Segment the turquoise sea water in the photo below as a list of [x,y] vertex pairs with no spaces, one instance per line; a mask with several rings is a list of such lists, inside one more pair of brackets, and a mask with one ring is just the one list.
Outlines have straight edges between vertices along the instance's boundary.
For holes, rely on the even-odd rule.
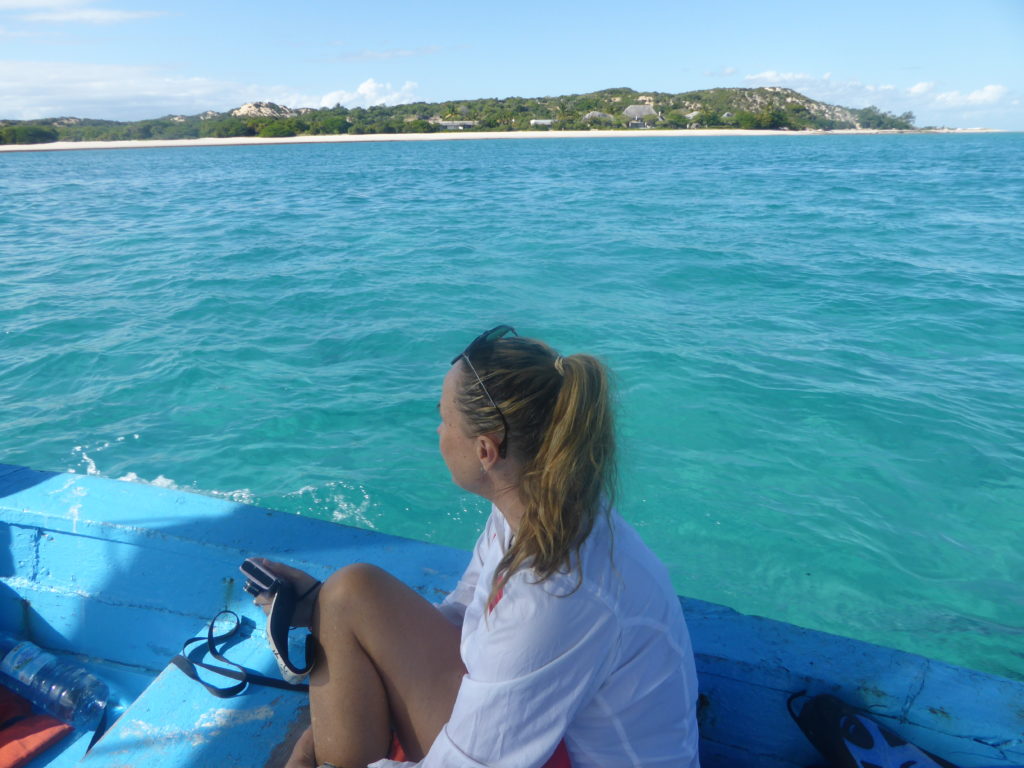
[[962,136],[712,137],[303,145],[0,155],[0,461],[168,485],[469,548],[487,510],[453,486],[436,451],[435,404],[448,362],[478,331],[504,321],[564,351],[601,354],[618,374],[624,511],[669,566],[680,593],[1024,679],[1024,134]]

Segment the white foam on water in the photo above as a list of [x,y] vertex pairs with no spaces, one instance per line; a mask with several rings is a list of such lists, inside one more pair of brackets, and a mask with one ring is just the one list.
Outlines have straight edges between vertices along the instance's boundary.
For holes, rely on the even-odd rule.
[[192,485],[181,485],[174,480],[161,474],[150,481],[134,472],[129,472],[115,479],[124,482],[129,482],[208,496],[248,505],[256,504],[259,500],[251,489],[245,488],[228,491],[202,489]]
[[[189,492],[249,505],[257,503],[257,497],[251,489],[245,488],[226,491],[201,489],[193,485],[183,485],[160,473],[153,479],[145,478],[133,471],[128,471],[116,479],[123,482],[130,482],[173,490]],[[90,453],[96,455],[131,440],[139,440],[141,436],[136,432],[129,435],[123,435],[92,445],[84,444],[74,446],[70,454],[78,457],[79,467],[69,467],[68,472],[76,475],[81,468],[87,476],[107,477],[99,468],[97,460]]]
[[[342,481],[332,481],[321,487],[306,485],[296,491],[285,494],[286,498],[298,499],[304,506],[312,511],[321,511],[329,513],[333,522],[351,524],[370,529],[377,529],[370,516],[372,501],[369,493],[363,486]],[[353,501],[352,496],[357,496],[359,500]]]
[[[84,470],[86,475],[95,476],[102,476],[95,459],[90,456],[86,451],[90,452],[94,455],[102,452],[114,447],[116,443],[124,443],[128,438],[128,436],[117,436],[112,443],[109,439],[95,445],[77,445],[72,448],[71,454],[78,457],[78,461],[80,465],[84,464]],[[78,469],[70,466],[67,470],[71,473],[77,473]],[[135,433],[130,436],[134,440],[140,439],[139,433]]]
[[[79,456],[79,462],[85,464],[85,472],[87,475],[96,476],[100,475],[96,463],[85,451],[86,447],[80,446],[75,446],[72,450],[73,455],[77,453]],[[70,471],[75,472],[75,469],[69,468]]]

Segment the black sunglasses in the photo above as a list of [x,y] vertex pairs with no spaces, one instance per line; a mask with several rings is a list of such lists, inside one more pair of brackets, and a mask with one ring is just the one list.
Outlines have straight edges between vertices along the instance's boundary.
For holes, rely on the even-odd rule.
[[509,334],[518,335],[514,328],[508,325],[499,325],[479,335],[459,354],[452,359],[451,366],[463,358],[476,378],[483,392],[500,417],[503,425],[503,438],[498,448],[500,457],[505,458],[507,451],[507,443],[509,428],[506,418],[488,391],[472,363],[471,356],[485,344],[491,343]]

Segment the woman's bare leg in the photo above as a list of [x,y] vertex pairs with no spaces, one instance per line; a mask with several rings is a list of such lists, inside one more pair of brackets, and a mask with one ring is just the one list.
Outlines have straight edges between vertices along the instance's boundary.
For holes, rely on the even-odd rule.
[[383,570],[367,564],[355,564],[338,571],[322,586],[314,612],[313,626],[319,647],[310,682],[312,730],[316,759],[343,768],[360,768],[386,755],[393,726],[411,760],[421,760],[452,712],[464,669],[459,652],[460,631],[418,594]]
[[292,749],[291,755],[283,768],[315,768],[317,763],[314,752],[312,730],[309,726],[303,732],[297,740]]

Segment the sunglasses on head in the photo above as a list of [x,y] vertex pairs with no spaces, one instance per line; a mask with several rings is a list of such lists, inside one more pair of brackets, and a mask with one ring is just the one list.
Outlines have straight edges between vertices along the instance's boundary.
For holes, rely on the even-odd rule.
[[507,443],[509,428],[506,418],[488,391],[472,362],[471,356],[484,345],[495,341],[509,334],[519,336],[514,328],[508,325],[499,325],[479,335],[459,354],[452,359],[451,366],[461,359],[465,361],[475,377],[486,397],[501,419],[503,426],[503,438],[498,448],[500,457],[505,458],[507,451]]

